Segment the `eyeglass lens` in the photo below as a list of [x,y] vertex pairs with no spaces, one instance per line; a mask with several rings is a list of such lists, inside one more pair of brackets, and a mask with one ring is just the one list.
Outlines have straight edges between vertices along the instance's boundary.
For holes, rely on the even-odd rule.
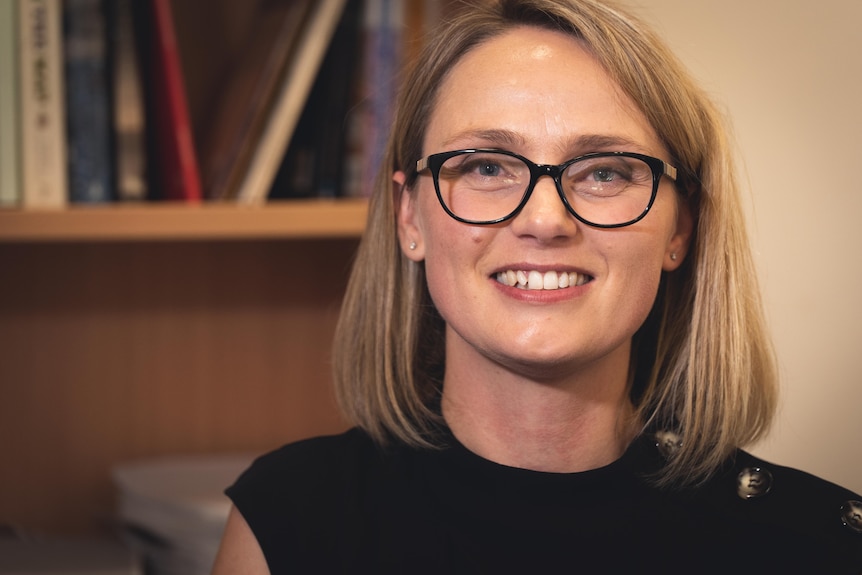
[[[652,168],[642,159],[627,156],[610,155],[586,157],[564,165],[558,177],[558,185],[572,209],[584,220],[599,225],[616,225],[628,222],[641,216],[649,206],[653,192],[654,180]],[[441,166],[438,176],[440,198],[445,205],[456,217],[475,222],[489,222],[505,218],[518,209],[531,184],[532,176],[530,167],[520,158],[501,153],[480,151],[462,153],[447,159]]]

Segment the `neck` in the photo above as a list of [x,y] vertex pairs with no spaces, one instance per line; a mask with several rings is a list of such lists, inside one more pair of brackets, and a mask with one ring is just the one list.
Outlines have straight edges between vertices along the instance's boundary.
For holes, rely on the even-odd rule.
[[472,365],[470,370],[457,370],[458,362],[447,356],[447,369],[442,400],[443,415],[454,436],[470,450],[483,458],[508,466],[547,472],[578,472],[605,466],[619,458],[635,435],[632,406],[628,398],[627,379],[628,365],[627,354],[621,370],[618,361],[605,362],[599,369],[590,369],[578,375],[552,381],[538,381],[499,367],[472,361],[462,365]]

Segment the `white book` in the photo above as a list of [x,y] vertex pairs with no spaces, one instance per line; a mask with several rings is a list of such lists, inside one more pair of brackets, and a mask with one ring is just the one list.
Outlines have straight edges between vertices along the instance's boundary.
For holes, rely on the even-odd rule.
[[19,29],[21,133],[22,203],[25,208],[63,208],[68,202],[67,151],[62,23],[62,0],[18,0]]
[[254,461],[254,454],[235,454],[231,455],[204,455],[172,456],[124,463],[114,468],[112,475],[118,492],[118,518],[124,524],[133,528],[127,539],[153,567],[153,573],[181,573],[185,575],[208,575],[211,571],[232,503],[223,492]]
[[286,73],[278,96],[265,129],[254,153],[248,170],[240,186],[237,198],[240,203],[260,203],[266,200],[314,82],[342,13],[346,0],[320,0],[314,3],[313,10],[304,29]]
[[17,3],[9,0],[1,0],[0,5],[0,207],[18,206],[21,188],[19,157],[19,110],[18,106],[19,90],[17,32]]

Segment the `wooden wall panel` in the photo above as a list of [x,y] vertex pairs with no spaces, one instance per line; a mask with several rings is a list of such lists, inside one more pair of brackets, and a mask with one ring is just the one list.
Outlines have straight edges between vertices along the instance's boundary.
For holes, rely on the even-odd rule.
[[293,439],[344,429],[332,400],[329,370],[330,341],[356,240],[296,241],[0,245],[0,523],[40,533],[81,533],[95,530],[111,516],[114,498],[109,469],[118,462],[163,454],[261,452]]

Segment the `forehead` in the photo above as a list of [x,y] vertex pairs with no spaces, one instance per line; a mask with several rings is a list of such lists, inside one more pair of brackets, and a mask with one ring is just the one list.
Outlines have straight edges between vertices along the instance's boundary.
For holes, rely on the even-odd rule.
[[[522,140],[525,147],[541,142],[545,147],[569,147],[569,143],[581,136],[607,136],[640,143],[642,148],[657,152],[658,140],[644,115],[579,40],[564,33],[533,27],[520,27],[488,40],[469,51],[454,65],[441,85],[427,127],[425,143],[426,153],[476,145],[496,145],[508,148]],[[514,142],[473,141],[475,134],[507,133]]]

